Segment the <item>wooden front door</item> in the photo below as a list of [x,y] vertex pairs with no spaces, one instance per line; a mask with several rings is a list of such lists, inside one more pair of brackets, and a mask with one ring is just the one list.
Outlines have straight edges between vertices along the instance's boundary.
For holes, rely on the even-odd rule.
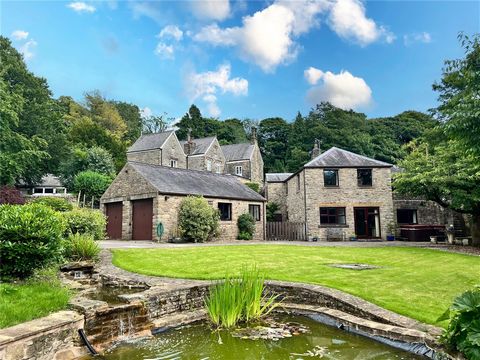
[[355,233],[358,238],[381,238],[380,225],[380,216],[378,207],[359,207],[354,209],[355,229]]
[[107,235],[109,239],[122,239],[122,212],[123,206],[122,202],[115,202],[113,203],[109,203],[105,204],[106,209],[107,223]]
[[132,201],[132,240],[152,240],[153,214],[153,199],[145,199]]

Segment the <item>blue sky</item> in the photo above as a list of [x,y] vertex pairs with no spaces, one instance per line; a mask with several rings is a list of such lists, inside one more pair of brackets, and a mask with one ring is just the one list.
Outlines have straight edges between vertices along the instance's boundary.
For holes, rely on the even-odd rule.
[[369,117],[390,116],[411,109],[424,111],[436,105],[436,95],[431,89],[432,82],[440,79],[443,60],[461,57],[463,53],[457,41],[458,32],[463,31],[468,34],[480,32],[480,1],[385,1],[335,0],[301,1],[217,1],[90,1],[1,1],[1,35],[9,37],[16,48],[23,52],[29,68],[36,74],[46,78],[55,96],[67,95],[81,101],[83,92],[98,89],[108,98],[135,103],[149,113],[179,117],[195,102],[205,114],[223,119],[232,117],[260,119],[279,115],[290,121],[299,110],[305,114],[317,102],[327,100],[338,106],[365,112]]

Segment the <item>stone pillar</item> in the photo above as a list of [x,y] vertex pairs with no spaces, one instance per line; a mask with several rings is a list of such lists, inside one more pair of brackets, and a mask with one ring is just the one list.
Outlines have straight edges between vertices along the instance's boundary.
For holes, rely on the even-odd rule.
[[128,199],[123,201],[122,216],[122,239],[127,240],[131,240],[132,238],[132,208],[131,203]]

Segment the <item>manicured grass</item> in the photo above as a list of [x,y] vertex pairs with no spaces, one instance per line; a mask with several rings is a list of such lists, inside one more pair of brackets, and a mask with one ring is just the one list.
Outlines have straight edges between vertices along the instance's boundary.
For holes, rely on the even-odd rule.
[[6,283],[0,284],[0,328],[8,327],[23,322],[48,315],[48,314],[65,308],[68,302],[70,296],[69,291],[57,282],[51,281],[29,281],[21,284],[14,284]]
[[[270,279],[319,284],[342,290],[365,299],[390,310],[434,325],[437,319],[450,304],[453,298],[465,290],[480,283],[480,257],[450,253],[434,250],[415,248],[362,248],[266,245],[252,245],[250,246],[221,246],[168,249],[119,249],[113,251],[113,264],[127,270],[147,275],[199,279],[218,279],[224,277],[226,273],[238,274],[243,264],[255,264],[266,273],[266,277]],[[359,271],[333,268],[326,265],[334,263],[363,263],[381,266],[381,269]]]

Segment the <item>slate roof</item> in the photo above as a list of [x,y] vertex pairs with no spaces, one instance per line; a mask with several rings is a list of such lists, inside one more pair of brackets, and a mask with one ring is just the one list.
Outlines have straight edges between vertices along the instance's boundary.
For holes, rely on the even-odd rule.
[[[207,137],[205,138],[193,139],[193,141],[196,144],[194,152],[189,155],[198,155],[206,153],[206,152],[216,137],[214,136],[212,137]],[[182,148],[187,141],[185,139],[184,141],[180,141]]]
[[240,182],[235,176],[216,174],[204,171],[191,170],[154,165],[135,162],[128,162],[136,171],[163,194],[200,195],[207,197],[212,197],[230,199],[258,201],[266,201],[264,197]]
[[269,183],[278,182],[283,182],[292,175],[294,174],[292,173],[267,173],[266,176],[266,182],[271,182]]
[[149,150],[161,148],[167,139],[171,134],[173,130],[167,131],[159,133],[151,134],[147,134],[143,135],[138,139],[135,142],[126,152],[132,152]]
[[332,147],[309,162],[303,166],[306,168],[317,167],[331,167],[335,168],[348,167],[391,167],[394,165],[384,162],[380,161],[364,156],[353,153],[336,147]]
[[248,160],[250,159],[254,149],[254,145],[249,143],[241,143],[239,144],[223,145],[221,147],[224,154],[227,162],[229,161]]

